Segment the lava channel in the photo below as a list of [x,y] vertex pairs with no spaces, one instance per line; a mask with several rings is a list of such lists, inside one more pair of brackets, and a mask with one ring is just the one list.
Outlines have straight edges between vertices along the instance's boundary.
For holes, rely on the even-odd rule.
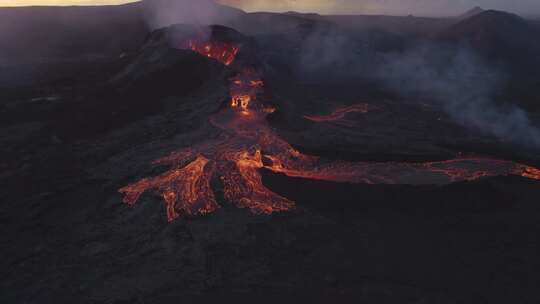
[[354,121],[347,119],[347,116],[354,113],[365,114],[371,111],[373,108],[372,106],[366,103],[360,103],[354,105],[343,107],[338,108],[329,114],[323,115],[305,115],[304,118],[313,122],[321,123],[322,122],[329,122],[343,125],[348,126],[354,126]]

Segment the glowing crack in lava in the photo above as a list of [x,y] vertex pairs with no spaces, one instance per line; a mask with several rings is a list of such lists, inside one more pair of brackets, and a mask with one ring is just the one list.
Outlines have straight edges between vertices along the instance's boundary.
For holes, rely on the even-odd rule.
[[[256,214],[270,214],[289,210],[295,206],[293,201],[279,195],[264,186],[259,170],[263,168],[292,177],[347,183],[390,184],[445,184],[461,181],[475,180],[483,177],[511,175],[518,175],[528,178],[540,180],[540,170],[535,168],[508,161],[479,158],[464,158],[440,162],[410,163],[388,162],[389,163],[330,161],[314,156],[304,155],[278,136],[267,123],[266,117],[271,111],[256,101],[257,95],[263,86],[263,82],[255,71],[247,70],[231,79],[231,105],[209,118],[210,124],[220,131],[220,137],[173,153],[155,161],[153,165],[168,165],[172,169],[160,175],[142,179],[119,190],[124,196],[124,202],[130,205],[135,204],[142,194],[153,189],[157,190],[165,203],[169,222],[184,214],[189,215],[201,215],[210,213],[220,208],[216,196],[240,208],[245,208]],[[249,97],[248,102],[242,103],[244,96]],[[340,119],[341,113],[333,116]]]
[[233,63],[239,51],[239,47],[233,45],[228,43],[216,42],[211,41],[203,42],[196,40],[189,40],[185,49],[189,49],[206,57],[214,59],[228,66]]
[[351,126],[355,123],[345,117],[349,114],[356,113],[365,114],[374,108],[372,106],[366,103],[359,103],[351,106],[341,107],[326,115],[305,115],[304,118],[313,122],[331,122],[347,126]]

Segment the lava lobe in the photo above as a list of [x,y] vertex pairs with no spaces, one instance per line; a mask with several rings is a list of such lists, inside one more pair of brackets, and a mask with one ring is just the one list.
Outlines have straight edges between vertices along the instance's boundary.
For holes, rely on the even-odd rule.
[[353,125],[353,122],[347,119],[348,114],[355,113],[365,114],[369,112],[374,108],[366,103],[360,103],[354,105],[343,107],[338,108],[329,114],[321,115],[305,115],[304,118],[313,122],[331,122],[347,126]]

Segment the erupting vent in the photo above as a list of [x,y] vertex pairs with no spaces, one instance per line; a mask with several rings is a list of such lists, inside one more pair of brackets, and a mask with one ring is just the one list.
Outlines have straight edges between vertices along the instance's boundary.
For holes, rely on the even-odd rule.
[[[145,178],[119,190],[124,196],[124,202],[133,206],[144,192],[155,188],[165,202],[169,222],[183,214],[196,215],[211,213],[219,208],[215,193],[219,192],[225,201],[241,208],[246,208],[257,214],[270,214],[289,210],[294,207],[294,202],[275,193],[263,185],[259,169],[265,168],[288,176],[347,183],[390,184],[443,184],[500,175],[518,175],[533,179],[540,179],[540,170],[513,162],[480,158],[466,158],[440,162],[418,163],[386,163],[329,161],[316,157],[302,154],[278,136],[267,123],[266,116],[274,110],[257,103],[257,96],[263,87],[263,81],[256,71],[248,69],[231,79],[231,102],[229,107],[210,117],[209,123],[222,130],[220,138],[179,151],[154,162],[155,165],[171,165],[170,170],[156,177]],[[347,121],[347,115],[354,112],[368,113],[369,105],[364,104],[340,109],[328,115],[305,117],[315,122],[326,122]],[[196,45],[196,49],[204,49],[210,54],[222,54],[218,58],[227,58],[225,62],[232,62],[229,55],[236,54],[237,49],[231,48],[226,52],[220,47],[221,53],[205,46]]]
[[263,82],[257,72],[251,69],[247,69],[238,75],[230,79],[231,83],[230,93],[231,97],[231,107],[240,109],[244,112],[247,112],[249,109],[251,101],[256,99],[258,91],[263,87]]
[[189,49],[202,55],[216,60],[228,66],[233,63],[239,51],[238,47],[228,43],[212,42],[203,42],[196,40],[189,40],[186,49]]

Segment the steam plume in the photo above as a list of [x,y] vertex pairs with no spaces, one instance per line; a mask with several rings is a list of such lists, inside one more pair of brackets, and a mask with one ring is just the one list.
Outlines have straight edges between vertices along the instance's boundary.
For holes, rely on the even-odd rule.
[[381,79],[399,92],[414,97],[423,96],[441,105],[451,118],[463,126],[475,128],[504,140],[532,148],[540,148],[540,130],[532,125],[526,112],[516,106],[498,104],[493,101],[502,84],[504,79],[501,72],[483,63],[472,51],[463,48],[451,50],[431,45],[426,45],[398,54],[388,55],[378,74]]
[[528,148],[540,149],[540,130],[532,124],[526,112],[510,102],[506,104],[495,102],[505,83],[505,72],[483,61],[471,48],[443,45],[433,42],[418,43],[414,46],[407,46],[397,43],[393,46],[393,51],[379,51],[374,48],[379,42],[371,42],[369,36],[357,37],[335,34],[333,30],[325,30],[315,29],[303,40],[297,73],[308,79],[323,77],[327,80],[345,79],[358,81],[373,80],[385,87],[413,100],[421,98],[437,104],[458,124]]
[[222,24],[226,19],[234,17],[234,15],[242,12],[231,8],[227,8],[217,4],[212,0],[143,0],[143,6],[145,11],[145,15],[148,25],[153,29],[165,27],[174,24],[192,24],[199,25]]

